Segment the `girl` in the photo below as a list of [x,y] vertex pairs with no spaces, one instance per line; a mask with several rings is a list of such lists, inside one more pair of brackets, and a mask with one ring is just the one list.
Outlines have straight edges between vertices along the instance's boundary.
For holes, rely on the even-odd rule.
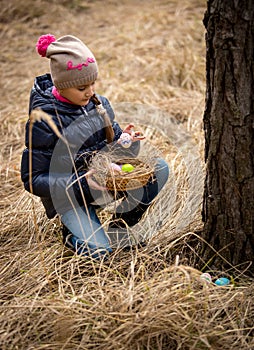
[[[64,241],[78,253],[100,259],[112,251],[111,243],[102,226],[96,213],[97,208],[96,201],[106,189],[98,184],[93,178],[93,172],[87,168],[92,155],[96,152],[107,149],[108,145],[114,145],[121,151],[121,145],[117,143],[123,132],[130,134],[133,142],[128,150],[122,148],[130,156],[134,157],[138,155],[141,137],[132,132],[133,124],[128,125],[125,130],[121,129],[115,118],[111,105],[106,98],[95,93],[95,84],[98,74],[97,62],[93,54],[85,44],[76,37],[69,35],[63,36],[57,40],[52,34],[40,36],[36,45],[37,51],[41,56],[50,59],[50,73],[36,77],[30,96],[29,119],[26,125],[26,148],[23,152],[21,166],[21,177],[26,190],[40,197],[49,219],[59,215],[63,224]],[[135,225],[168,179],[168,167],[165,161],[158,158],[155,169],[155,181],[150,181],[141,191],[130,191],[128,206],[126,201],[117,207],[111,226],[117,228],[118,218],[130,226]],[[38,108],[41,112],[41,120],[33,120],[33,114]]]

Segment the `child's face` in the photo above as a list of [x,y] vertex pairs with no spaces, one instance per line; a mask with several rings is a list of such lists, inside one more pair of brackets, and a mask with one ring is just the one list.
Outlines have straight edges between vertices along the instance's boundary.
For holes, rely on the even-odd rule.
[[61,89],[60,94],[67,99],[73,103],[77,105],[84,106],[88,104],[90,99],[93,95],[95,91],[95,82],[90,82],[88,84],[76,87]]

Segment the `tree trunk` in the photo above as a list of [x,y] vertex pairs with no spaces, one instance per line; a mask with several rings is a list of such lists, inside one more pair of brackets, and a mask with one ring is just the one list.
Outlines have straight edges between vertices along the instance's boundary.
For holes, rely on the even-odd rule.
[[248,262],[253,262],[254,258],[254,163],[253,159],[254,143],[254,63],[254,5],[253,0],[210,0],[207,4],[207,9],[204,19],[204,23],[206,30],[207,65],[206,69],[207,79],[206,105],[204,115],[205,147],[205,158],[207,165],[203,204],[204,238],[209,244],[203,244],[202,257],[207,264],[208,260],[213,266],[218,267],[242,264],[240,269],[246,268]]

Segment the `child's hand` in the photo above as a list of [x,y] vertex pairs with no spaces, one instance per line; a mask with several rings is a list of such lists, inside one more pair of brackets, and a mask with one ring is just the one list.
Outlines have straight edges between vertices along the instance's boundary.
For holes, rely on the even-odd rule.
[[88,184],[88,186],[92,188],[93,189],[102,191],[106,191],[107,189],[107,188],[100,185],[94,180],[93,181],[92,177],[95,172],[95,171],[96,170],[92,169],[90,170],[85,174],[86,180]]
[[145,138],[145,136],[141,133],[143,132],[137,131],[135,132],[134,133],[133,138],[133,142],[140,140],[144,140]]
[[133,143],[134,142],[140,140],[146,139],[145,138],[145,136],[141,133],[143,132],[138,131],[134,131],[133,128],[134,128],[134,124],[129,124],[123,131],[123,133],[129,133],[127,134],[131,135]]

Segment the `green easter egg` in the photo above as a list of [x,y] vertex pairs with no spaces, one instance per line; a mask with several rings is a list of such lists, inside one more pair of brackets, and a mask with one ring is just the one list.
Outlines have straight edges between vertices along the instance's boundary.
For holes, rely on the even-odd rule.
[[132,172],[134,170],[134,166],[130,164],[126,163],[128,164],[123,164],[121,169],[123,170],[121,171],[128,172]]

